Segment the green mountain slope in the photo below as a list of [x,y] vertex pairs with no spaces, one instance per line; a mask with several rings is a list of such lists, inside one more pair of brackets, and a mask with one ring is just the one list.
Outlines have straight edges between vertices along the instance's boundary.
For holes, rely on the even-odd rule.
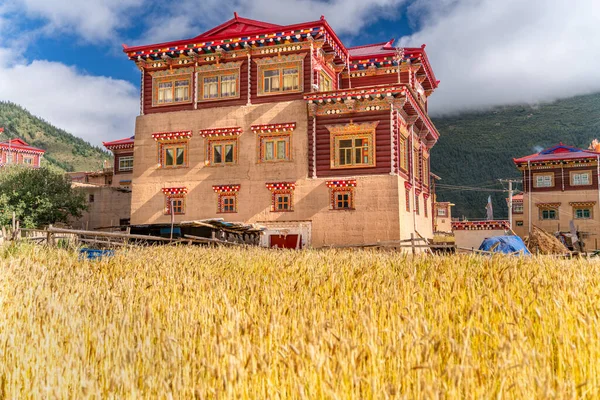
[[22,107],[10,102],[0,102],[0,127],[4,127],[5,131],[0,137],[0,142],[9,138],[20,137],[31,145],[46,150],[42,163],[56,169],[64,171],[88,171],[102,169],[103,160],[112,160],[112,154],[98,147],[93,146],[82,139],[54,126],[40,118],[36,117]]
[[[580,96],[537,106],[514,106],[498,108],[488,112],[472,113],[433,119],[441,137],[431,154],[431,170],[442,178],[441,184],[459,185],[501,189],[502,185],[496,182],[498,178],[520,178],[520,174],[512,162],[512,158],[528,155],[561,142],[586,149],[594,138],[600,138],[600,93],[591,95]],[[492,196],[495,218],[507,218],[507,209],[505,199],[507,194],[499,192],[453,190],[438,188],[438,201],[450,201],[456,204],[453,214],[454,217],[484,218],[488,194]]]

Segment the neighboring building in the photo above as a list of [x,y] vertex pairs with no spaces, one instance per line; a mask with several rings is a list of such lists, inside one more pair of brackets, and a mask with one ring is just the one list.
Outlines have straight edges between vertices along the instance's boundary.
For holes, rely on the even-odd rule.
[[502,236],[506,235],[509,231],[509,221],[501,220],[488,220],[484,221],[456,221],[452,222],[452,229],[455,239],[455,243],[459,250],[464,249],[478,249],[484,240],[491,237]]
[[398,49],[390,42],[346,48],[324,18],[313,22],[284,26],[240,18],[235,14],[233,19],[192,39],[154,45],[123,48],[141,71],[141,113],[136,122],[133,170],[131,224],[153,224],[170,222],[172,210],[176,222],[222,217],[227,221],[258,223],[268,228],[264,244],[281,247],[317,247],[342,244],[360,244],[409,238],[412,232],[432,238],[432,193],[429,176],[429,153],[439,136],[427,113],[427,99],[438,85],[423,47]]
[[448,233],[452,232],[452,224],[451,226],[452,218],[452,208],[455,204],[448,202],[436,202],[434,205],[434,232],[443,232]]
[[535,225],[551,233],[570,231],[570,222],[574,221],[575,226],[586,245],[586,249],[596,248],[600,227],[598,176],[600,153],[569,146],[560,144],[531,155],[513,160],[517,168],[523,173],[523,235],[527,236],[532,226]]
[[[523,239],[527,234],[527,230],[524,223],[524,219],[523,212],[524,208],[523,201],[523,195],[524,194],[520,193],[513,196],[512,201],[512,228],[515,233]],[[507,200],[507,205],[508,203],[508,197]]]
[[0,166],[9,165],[25,165],[34,168],[40,168],[41,160],[46,150],[44,150],[31,146],[23,140],[19,138],[16,138],[0,142]]
[[72,222],[73,227],[91,230],[98,229],[114,229],[129,225],[130,219],[131,197],[131,180],[133,165],[133,153],[134,139],[132,137],[102,144],[114,153],[114,166],[105,165],[102,171],[88,172],[76,172],[67,174],[73,182],[73,186],[84,191],[88,204],[88,210],[78,219]]

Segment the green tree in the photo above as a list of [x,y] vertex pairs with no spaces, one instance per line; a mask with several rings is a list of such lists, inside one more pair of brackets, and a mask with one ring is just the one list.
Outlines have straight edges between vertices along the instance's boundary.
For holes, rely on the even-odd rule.
[[0,226],[10,224],[14,212],[22,227],[30,228],[39,227],[59,222],[67,223],[70,217],[80,217],[82,212],[87,208],[84,194],[72,188],[69,180],[62,174],[45,167],[38,169],[34,169],[17,166],[5,167],[0,170]]

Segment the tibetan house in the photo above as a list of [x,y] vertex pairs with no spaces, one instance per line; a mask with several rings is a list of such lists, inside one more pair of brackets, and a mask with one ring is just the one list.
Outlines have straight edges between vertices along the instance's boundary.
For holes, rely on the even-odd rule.
[[598,188],[598,176],[600,153],[592,150],[586,150],[565,145],[561,143],[538,153],[512,160],[521,172],[523,179],[523,192],[522,208],[523,212],[519,220],[515,219],[515,224],[518,228],[518,221],[523,220],[523,227],[522,234],[527,235],[535,225],[551,233],[562,232],[570,232],[572,220],[585,246],[585,250],[596,249],[600,231],[600,214],[598,210],[600,198],[600,192]]
[[172,213],[176,222],[214,218],[247,223],[258,223],[268,228],[263,245],[283,247],[319,247],[331,245],[354,245],[409,238],[411,233],[432,237],[432,192],[430,183],[429,154],[439,135],[427,113],[428,99],[438,84],[423,47],[397,49],[392,41],[357,47],[346,47],[323,17],[317,21],[285,26],[242,18],[234,14],[234,18],[194,38],[174,42],[123,48],[125,53],[141,70],[141,91],[140,114],[136,123],[132,187],[131,224],[160,224],[170,221]]
[[130,223],[131,194],[131,181],[133,165],[133,157],[134,137],[109,142],[103,142],[104,146],[114,154],[114,165],[112,166],[106,162],[104,167],[101,171],[68,173],[73,186],[84,192],[88,203],[88,210],[79,218],[70,224],[76,228],[92,230],[99,229],[122,229]]
[[18,138],[0,142],[0,166],[9,165],[23,165],[35,168],[40,168],[41,160],[46,150],[44,150],[31,146],[23,140]]

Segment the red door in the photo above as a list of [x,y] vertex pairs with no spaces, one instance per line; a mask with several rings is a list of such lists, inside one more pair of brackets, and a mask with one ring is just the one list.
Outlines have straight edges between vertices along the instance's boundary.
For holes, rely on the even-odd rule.
[[270,248],[282,248],[297,249],[295,248],[302,249],[302,244],[301,235],[295,234],[288,235],[270,235]]

